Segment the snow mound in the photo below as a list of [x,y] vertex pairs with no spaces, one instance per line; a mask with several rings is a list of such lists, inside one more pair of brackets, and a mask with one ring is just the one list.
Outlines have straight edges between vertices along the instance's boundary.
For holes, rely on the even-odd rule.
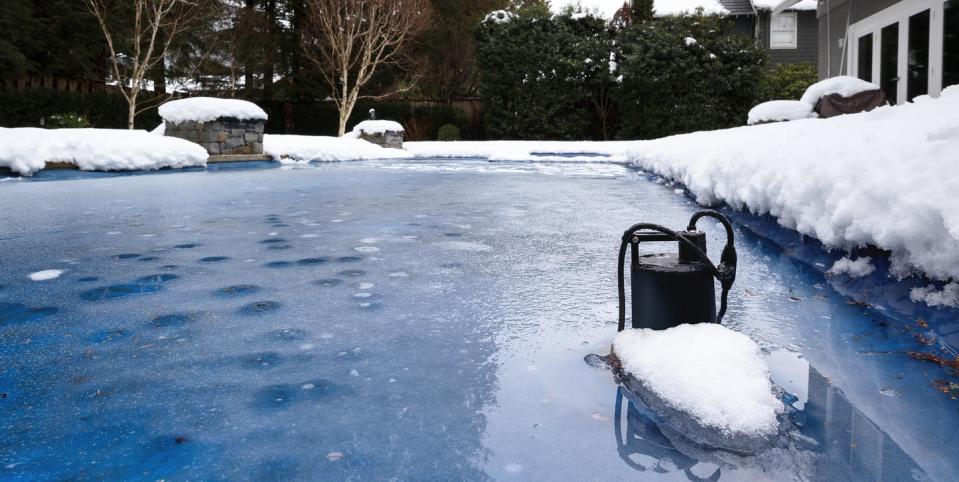
[[676,16],[695,13],[698,8],[702,8],[704,14],[719,14],[724,15],[730,12],[723,6],[719,0],[655,0],[654,5],[654,11],[657,16]]
[[959,89],[951,87],[936,99],[810,122],[777,123],[681,135],[631,144],[627,156],[639,167],[683,183],[702,205],[726,203],[733,208],[774,216],[780,225],[820,240],[828,248],[847,249],[870,245],[892,252],[891,272],[907,274],[917,270],[936,280],[959,279],[959,170],[956,166],[959,132],[946,127],[959,125]]
[[835,262],[831,268],[826,273],[830,275],[837,275],[846,274],[853,278],[863,277],[873,273],[876,269],[871,262],[871,257],[861,257],[853,261],[847,257],[843,257]]
[[807,103],[799,101],[781,100],[776,100],[763,103],[758,105],[751,109],[748,115],[748,124],[753,125],[759,123],[770,122],[789,121],[810,118],[814,118],[819,116],[813,111],[813,106]]
[[314,161],[328,162],[339,161],[403,158],[411,157],[410,153],[397,149],[388,149],[360,139],[315,136],[275,135],[266,134],[264,138],[264,153],[277,160],[288,159],[301,162]]
[[834,94],[838,94],[843,97],[847,97],[868,91],[879,90],[880,86],[855,77],[845,76],[839,76],[826,79],[810,86],[800,100],[811,105],[815,105],[822,97]]
[[221,118],[234,118],[240,120],[267,120],[268,116],[265,111],[253,103],[236,99],[226,99],[206,97],[197,97],[167,102],[159,107],[159,114],[163,120],[176,124],[189,121],[201,122],[209,122]]
[[27,277],[33,281],[43,281],[55,279],[61,276],[64,271],[62,270],[51,269],[49,270],[45,270],[32,273]]
[[182,139],[159,136],[140,130],[76,129],[0,128],[0,167],[6,167],[21,175],[30,175],[44,168],[47,162],[61,162],[76,165],[80,170],[95,171],[146,170],[165,168],[176,168],[206,165],[208,154],[201,146]]
[[617,334],[613,341],[613,351],[620,361],[624,370],[641,382],[644,387],[673,408],[690,415],[702,425],[730,435],[745,435],[751,437],[770,437],[778,433],[779,425],[777,415],[785,410],[782,402],[775,396],[768,369],[758,345],[747,336],[731,330],[719,324],[685,324],[666,330],[659,331],[643,329],[626,330]]
[[935,285],[929,285],[925,287],[921,287],[913,288],[910,293],[910,299],[914,302],[921,302],[926,304],[931,307],[935,307],[939,306],[946,307],[959,307],[959,283],[955,282],[951,282],[943,286],[942,289],[937,289]]
[[360,134],[360,133],[369,135],[374,134],[383,134],[387,132],[405,132],[405,129],[398,122],[386,120],[369,120],[358,123],[351,131],[355,134]]
[[760,123],[788,121],[819,117],[813,110],[813,106],[805,102],[785,100],[776,100],[762,103],[752,108],[749,113],[747,124],[752,125]]

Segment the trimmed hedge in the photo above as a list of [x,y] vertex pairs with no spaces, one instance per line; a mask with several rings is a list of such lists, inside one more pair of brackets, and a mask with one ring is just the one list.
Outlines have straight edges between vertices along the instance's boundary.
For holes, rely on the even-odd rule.
[[[7,91],[0,91],[0,127],[40,127],[40,119],[69,112],[76,113],[87,119],[92,127],[123,129],[127,128],[127,103],[121,94],[109,92],[102,92],[82,94],[49,90],[31,90],[23,92]],[[151,130],[159,125],[161,121],[155,108],[136,116],[136,128]]]
[[[481,125],[471,125],[465,113],[455,108],[443,106],[415,106],[409,103],[397,101],[385,102],[358,102],[352,113],[348,122],[348,128],[368,118],[370,109],[375,107],[377,119],[394,120],[401,123],[410,132],[413,127],[426,130],[421,136],[425,139],[436,139],[441,125],[452,124],[459,127],[465,139],[483,139],[483,130]],[[292,131],[287,132],[284,123],[284,102],[272,102],[261,105],[268,114],[267,133],[285,134],[336,136],[338,127],[338,116],[336,106],[331,102],[293,103],[293,122]]]
[[811,84],[818,82],[818,74],[817,67],[810,63],[801,63],[799,64],[782,64],[773,66],[763,72],[759,82],[757,103],[775,100],[799,100]]

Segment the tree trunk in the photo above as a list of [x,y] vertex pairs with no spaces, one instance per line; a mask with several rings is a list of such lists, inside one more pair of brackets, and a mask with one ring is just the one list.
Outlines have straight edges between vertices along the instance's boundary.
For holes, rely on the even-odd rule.
[[275,72],[275,54],[277,42],[277,33],[276,26],[277,22],[276,13],[276,0],[268,0],[266,4],[266,16],[268,24],[268,41],[266,42],[265,63],[263,75],[263,98],[267,101],[271,101],[273,97],[273,80]]
[[133,130],[135,128],[134,123],[136,115],[136,96],[132,96],[128,101],[128,122],[127,126],[129,130]]

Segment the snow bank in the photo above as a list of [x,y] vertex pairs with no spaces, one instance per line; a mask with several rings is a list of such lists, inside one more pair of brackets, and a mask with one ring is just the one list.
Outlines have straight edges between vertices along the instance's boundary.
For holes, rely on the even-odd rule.
[[627,163],[626,153],[627,147],[633,142],[545,141],[459,141],[455,142],[404,142],[404,149],[419,158],[477,158],[495,161],[564,162],[590,162]]
[[405,129],[398,122],[386,120],[367,120],[359,123],[353,128],[352,132],[355,134],[363,133],[368,135],[375,134],[383,134],[387,132],[405,132]]
[[701,204],[724,203],[759,214],[771,214],[785,227],[816,238],[832,249],[872,245],[892,251],[893,273],[906,274],[915,267],[934,279],[959,278],[959,152],[959,86],[946,89],[939,99],[893,107],[882,107],[869,112],[821,120],[771,124],[689,134],[635,143],[627,154],[636,165],[684,183]]
[[690,14],[695,12],[698,8],[702,8],[705,14],[727,14],[730,12],[717,0],[655,0],[654,5],[654,11],[657,16],[666,16]]
[[188,121],[203,122],[209,122],[221,118],[235,118],[239,120],[267,120],[268,116],[261,108],[251,102],[235,99],[226,99],[206,97],[196,97],[168,102],[159,107],[159,115],[166,121],[173,123],[180,123]]
[[158,136],[138,130],[78,129],[64,129],[52,130],[32,128],[0,128],[0,167],[6,167],[21,175],[29,175],[44,168],[47,162],[62,162],[76,165],[79,169],[93,171],[140,170],[197,166],[205,166],[209,154],[200,146],[181,139]]
[[875,272],[876,268],[872,264],[870,257],[861,257],[853,261],[847,257],[843,257],[835,262],[827,272],[830,275],[838,275],[845,274],[851,277],[856,278],[864,277]]
[[777,100],[763,103],[756,106],[749,111],[747,124],[751,125],[768,122],[790,121],[818,117],[813,109],[813,105],[801,101]]
[[867,91],[878,90],[880,86],[855,77],[843,76],[839,76],[826,79],[810,86],[802,96],[801,101],[814,106],[821,98],[828,95],[837,94],[846,97]]
[[718,324],[683,325],[660,331],[640,329],[627,330],[617,334],[613,341],[613,351],[619,359],[625,371],[640,381],[645,388],[676,409],[691,415],[702,425],[730,434],[742,434],[752,437],[767,437],[777,433],[779,425],[777,415],[785,409],[782,402],[775,396],[768,369],[758,345],[748,337]]
[[404,158],[411,157],[411,154],[399,149],[388,149],[360,139],[315,136],[275,135],[266,134],[264,138],[264,153],[278,160],[288,158],[297,161],[338,161]]

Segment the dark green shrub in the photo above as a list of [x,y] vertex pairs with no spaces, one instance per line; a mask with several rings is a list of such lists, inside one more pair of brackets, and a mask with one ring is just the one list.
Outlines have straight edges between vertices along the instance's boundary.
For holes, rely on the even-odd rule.
[[437,137],[437,141],[459,141],[461,138],[460,133],[460,129],[456,125],[452,124],[446,124],[441,126],[438,132]]
[[623,79],[618,98],[621,114],[619,137],[647,139],[694,131],[726,128],[745,124],[747,114],[757,98],[757,83],[765,62],[765,53],[749,39],[732,31],[732,23],[725,18],[698,14],[688,16],[666,17],[634,24],[623,32],[621,43],[623,52],[620,68]]
[[45,126],[52,129],[65,128],[85,128],[90,127],[90,122],[83,116],[74,112],[68,112],[70,113],[56,114],[46,118]]
[[816,66],[810,63],[802,63],[798,64],[781,64],[773,66],[763,71],[759,81],[757,103],[773,100],[799,100],[805,92],[808,87],[818,81],[818,72]]
[[[62,92],[50,90],[31,90],[22,92],[10,91],[0,91],[0,127],[40,127],[40,119],[67,112],[74,112],[86,118],[92,127],[105,128],[125,129],[127,122],[127,103],[119,93],[101,92],[81,94],[73,92]],[[138,115],[136,121],[136,128],[151,130],[162,122],[155,108]]]

